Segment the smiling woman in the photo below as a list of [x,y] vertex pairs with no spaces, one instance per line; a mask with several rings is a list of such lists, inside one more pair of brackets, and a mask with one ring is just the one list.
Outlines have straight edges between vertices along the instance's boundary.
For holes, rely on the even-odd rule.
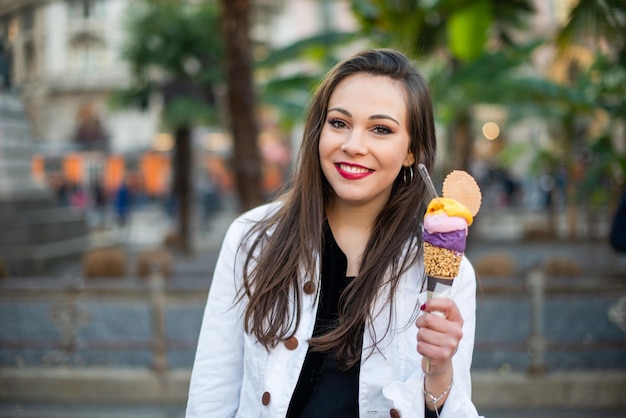
[[397,82],[387,77],[358,73],[347,77],[338,84],[330,97],[326,120],[320,136],[319,151],[322,170],[333,191],[330,203],[331,212],[341,211],[344,204],[353,208],[357,206],[371,214],[379,213],[389,198],[394,181],[403,167],[411,167],[415,161],[414,155],[409,148],[410,136],[407,129],[406,116],[406,104],[403,92],[397,86]]
[[[435,135],[431,97],[426,83],[410,60],[397,50],[365,50],[341,62],[329,72],[313,96],[292,187],[274,202],[242,214],[229,228],[218,259],[202,325],[189,391],[187,417],[221,416],[308,417],[478,417],[472,402],[470,371],[475,329],[475,276],[471,264],[463,258],[459,276],[454,280],[455,298],[426,300],[421,220],[429,200],[427,186],[413,174],[421,162],[431,171],[435,156]],[[426,356],[431,363],[427,373],[421,365]]]

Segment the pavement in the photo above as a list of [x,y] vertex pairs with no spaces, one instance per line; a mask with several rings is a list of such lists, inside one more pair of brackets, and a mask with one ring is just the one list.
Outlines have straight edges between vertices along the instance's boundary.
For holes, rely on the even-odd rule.
[[[184,406],[165,406],[151,405],[137,406],[115,405],[69,405],[47,404],[0,404],[0,418],[7,418],[184,418]],[[506,409],[483,409],[478,412],[486,418],[624,418],[626,414],[626,409],[609,409],[535,408],[510,408]]]
[[[175,369],[159,372],[144,368],[86,367],[24,368],[0,368],[0,410],[6,413],[15,408],[36,409],[41,405],[50,405],[59,408],[76,409],[101,405],[131,410],[143,405],[166,410],[184,407],[186,400],[190,374],[190,369]],[[514,411],[537,410],[588,410],[609,411],[613,410],[626,411],[626,400],[623,395],[626,387],[626,373],[618,371],[604,371],[552,372],[541,375],[531,375],[527,373],[496,373],[489,371],[473,370],[472,375],[473,400],[479,411],[502,410]]]
[[[610,252],[603,244],[596,242],[536,242],[529,245],[514,237],[520,232],[509,226],[507,236],[501,232],[497,240],[475,240],[467,255],[473,260],[495,252],[510,251],[516,261],[514,277],[481,277],[478,300],[476,345],[473,367],[475,401],[482,415],[489,418],[597,417],[602,418],[626,417],[626,331],[623,296],[626,292],[626,258]],[[141,295],[148,287],[134,279],[122,280],[114,284],[95,281],[83,283],[82,294],[89,302],[78,303],[77,318],[90,318],[81,324],[74,356],[66,356],[62,350],[50,350],[43,356],[35,350],[11,350],[11,339],[31,338],[27,342],[34,347],[42,343],[32,339],[33,335],[51,339],[59,339],[59,318],[49,318],[60,299],[57,293],[58,282],[42,283],[41,279],[0,282],[0,417],[58,418],[145,417],[183,417],[188,375],[211,269],[216,259],[223,235],[235,214],[229,209],[217,214],[209,225],[197,224],[194,236],[194,257],[175,256],[173,280],[167,284],[170,304],[166,317],[167,333],[173,348],[167,357],[170,368],[168,384],[149,370],[152,366],[149,306]],[[527,373],[534,360],[530,355],[529,337],[537,325],[526,279],[531,267],[551,256],[577,263],[586,272],[580,277],[553,277],[547,282],[543,308],[546,315],[540,326],[547,351],[540,359],[545,373],[536,377]],[[94,247],[121,243],[132,252],[159,246],[173,225],[159,208],[148,206],[134,212],[128,225],[99,231],[92,236]],[[484,234],[497,227],[496,221],[481,227]],[[75,265],[65,270],[65,277],[75,273]],[[46,300],[54,294],[52,307]]]
[[[510,210],[499,210],[483,213],[483,217],[474,222],[468,242],[467,255],[476,266],[484,256],[498,256],[506,253],[510,256],[515,277],[522,277],[534,266],[548,262],[557,268],[577,272],[579,276],[595,276],[591,283],[597,282],[597,277],[604,278],[608,277],[626,281],[626,254],[619,254],[610,248],[606,239],[600,237],[592,239],[565,239],[566,229],[566,219],[557,222],[560,226],[557,230],[559,240],[524,239],[524,228],[537,229],[545,222],[545,215],[534,211],[524,211],[520,209]],[[124,226],[117,225],[110,218],[105,228],[93,229],[90,246],[95,247],[121,245],[131,252],[135,252],[161,246],[168,233],[176,229],[175,221],[166,215],[161,206],[152,204],[139,207],[131,213],[128,223]],[[205,268],[207,255],[214,261],[226,230],[237,214],[234,210],[235,203],[231,199],[225,199],[225,208],[216,213],[208,221],[198,220],[197,210],[192,229],[194,255],[177,257],[175,266],[183,276],[187,272],[197,272],[197,267]],[[597,229],[605,231],[604,223]]]
[[[11,404],[0,404],[0,418],[7,418],[180,418],[184,417],[184,406],[163,406],[147,405],[135,406],[103,405],[69,405],[46,404],[33,405]],[[626,409],[579,409],[567,408],[563,409],[547,408],[524,408],[523,410],[517,409],[485,409],[478,412],[486,418],[625,418]]]

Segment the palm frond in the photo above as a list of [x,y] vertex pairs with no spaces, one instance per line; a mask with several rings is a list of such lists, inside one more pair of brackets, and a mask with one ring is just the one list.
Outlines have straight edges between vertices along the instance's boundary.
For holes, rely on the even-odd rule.
[[[216,101],[213,92],[223,81],[223,49],[219,24],[219,12],[214,1],[191,2],[176,2],[168,0],[135,0],[127,4],[121,24],[126,35],[121,46],[121,58],[129,67],[133,78],[132,85],[125,89],[114,93],[110,99],[111,106],[145,106],[151,94],[161,94],[164,99],[164,118],[170,118],[169,124],[216,119],[209,115],[215,112]],[[194,106],[186,105],[194,102]]]
[[572,43],[588,43],[589,41],[596,42],[603,40],[613,49],[623,52],[625,47],[626,27],[626,6],[623,0],[589,0],[587,1],[580,1],[571,10],[566,24],[560,32],[557,38],[557,43],[562,50]]
[[256,61],[255,65],[257,69],[262,69],[273,68],[286,63],[291,63],[295,60],[300,59],[307,59],[312,56],[317,55],[311,51],[317,51],[321,48],[326,50],[343,45],[358,38],[357,34],[350,32],[339,32],[331,31],[300,40],[281,48],[271,50],[265,57]]

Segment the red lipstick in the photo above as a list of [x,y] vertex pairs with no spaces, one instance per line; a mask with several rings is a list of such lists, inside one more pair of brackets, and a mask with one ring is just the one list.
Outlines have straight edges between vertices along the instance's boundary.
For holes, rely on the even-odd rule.
[[[356,180],[361,179],[368,176],[374,171],[359,165],[342,162],[343,163],[336,163],[335,167],[340,175],[346,179],[351,180]],[[351,167],[353,170],[347,171]],[[359,170],[354,170],[355,168]]]

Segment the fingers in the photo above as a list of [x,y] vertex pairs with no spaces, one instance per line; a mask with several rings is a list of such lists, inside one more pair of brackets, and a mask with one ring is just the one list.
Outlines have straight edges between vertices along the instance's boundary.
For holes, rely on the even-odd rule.
[[[458,344],[462,336],[462,331],[452,327],[449,332],[442,332],[434,330],[426,326],[421,328],[417,336],[417,351],[422,355],[433,360],[444,360],[453,356],[458,346]],[[435,318],[440,320],[442,318]]]
[[448,298],[433,298],[423,304],[420,308],[422,311],[429,312],[441,312],[446,319],[453,322],[459,322],[463,325],[463,319],[458,308],[456,304],[452,299]]
[[416,324],[419,330],[417,337],[417,351],[431,362],[431,367],[437,368],[437,365],[447,363],[454,354],[463,335],[463,320],[457,307],[453,300],[445,298],[436,298],[430,300],[420,308],[423,312],[417,317]]

